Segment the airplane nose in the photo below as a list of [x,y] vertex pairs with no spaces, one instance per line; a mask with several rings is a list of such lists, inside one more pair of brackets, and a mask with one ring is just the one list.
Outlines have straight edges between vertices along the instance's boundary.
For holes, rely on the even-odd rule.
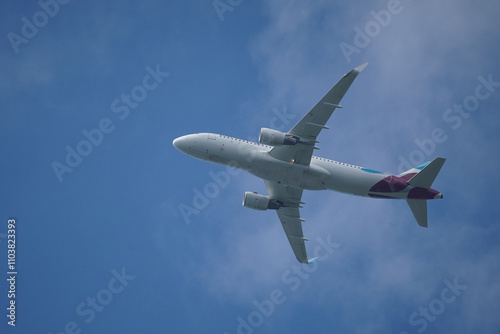
[[173,140],[173,146],[177,149],[182,152],[185,152],[187,149],[186,136],[181,136],[183,137],[179,137]]
[[438,193],[434,198],[435,199],[439,199],[443,198],[443,194],[442,193]]

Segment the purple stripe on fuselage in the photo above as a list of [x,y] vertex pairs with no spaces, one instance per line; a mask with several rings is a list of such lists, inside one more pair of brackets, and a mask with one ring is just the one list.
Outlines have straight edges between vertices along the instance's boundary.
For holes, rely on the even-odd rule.
[[[410,184],[402,177],[393,176],[389,176],[376,183],[369,191],[369,196],[379,198],[394,198],[394,196],[389,196],[390,193],[395,193],[400,192],[407,188]],[[417,187],[412,187],[408,193],[407,198],[410,199],[433,199],[437,197],[435,196],[441,193],[433,189],[428,189]],[[387,196],[383,194],[380,193],[387,193]]]
[[434,199],[437,194],[438,196],[439,192],[433,189],[428,189],[417,187],[410,189],[407,199]]
[[397,192],[401,191],[406,188],[408,184],[406,180],[400,177],[394,176],[388,176],[374,185],[370,190],[370,192]]

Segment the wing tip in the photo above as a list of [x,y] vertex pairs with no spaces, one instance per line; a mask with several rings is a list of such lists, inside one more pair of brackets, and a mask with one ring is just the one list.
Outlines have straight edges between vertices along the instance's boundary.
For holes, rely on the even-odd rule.
[[363,64],[362,64],[357,67],[352,70],[355,71],[358,73],[362,71],[369,63],[367,62]]

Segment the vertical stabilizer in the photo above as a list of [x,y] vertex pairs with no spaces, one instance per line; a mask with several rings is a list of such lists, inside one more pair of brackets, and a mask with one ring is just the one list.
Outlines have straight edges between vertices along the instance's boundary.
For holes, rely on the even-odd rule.
[[421,170],[407,182],[414,187],[418,187],[426,189],[429,189],[436,177],[444,163],[446,159],[438,157],[433,160],[429,163]]
[[427,227],[428,226],[427,215],[427,200],[415,199],[407,199],[407,202],[418,224],[423,227]]

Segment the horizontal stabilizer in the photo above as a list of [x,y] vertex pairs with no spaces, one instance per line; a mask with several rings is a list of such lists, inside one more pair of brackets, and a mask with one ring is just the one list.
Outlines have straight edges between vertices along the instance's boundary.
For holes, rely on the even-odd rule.
[[308,259],[308,264],[311,264],[315,262],[318,258],[319,257],[315,257],[313,258],[309,260]]
[[407,199],[407,202],[418,224],[423,227],[427,227],[428,226],[427,215],[427,200],[417,199]]
[[429,189],[436,177],[444,163],[446,159],[438,157],[433,160],[429,163],[419,172],[408,181],[410,185],[414,187],[418,187],[426,189]]

